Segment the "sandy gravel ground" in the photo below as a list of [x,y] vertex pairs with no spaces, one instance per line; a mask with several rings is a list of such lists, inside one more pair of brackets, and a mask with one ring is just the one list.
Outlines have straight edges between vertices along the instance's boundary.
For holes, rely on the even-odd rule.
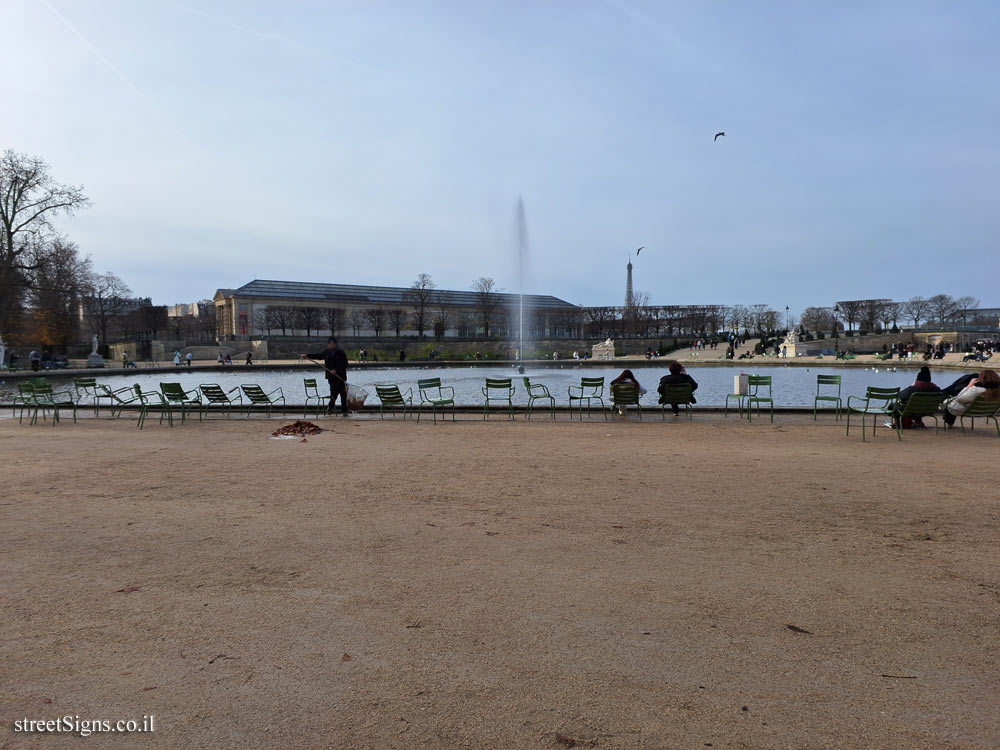
[[[303,442],[268,438],[281,421],[238,420],[136,430],[134,422],[91,419],[53,429],[0,420],[3,552],[2,746],[60,748],[993,748],[998,746],[998,471],[1000,441],[995,432],[906,433],[902,445],[887,431],[865,445],[832,422],[783,415],[774,426],[701,415],[693,421],[631,423],[462,420],[442,425],[366,420],[324,422],[333,430]],[[15,719],[51,719],[66,715],[117,720],[156,715],[156,732],[141,737],[14,734]]]

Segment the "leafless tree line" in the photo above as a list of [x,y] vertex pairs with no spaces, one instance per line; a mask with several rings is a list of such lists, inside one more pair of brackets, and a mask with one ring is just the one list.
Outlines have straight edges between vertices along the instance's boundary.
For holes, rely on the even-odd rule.
[[906,323],[911,322],[916,328],[932,323],[941,326],[952,324],[975,324],[978,319],[976,312],[979,307],[979,300],[970,296],[955,297],[945,294],[939,294],[928,298],[916,296],[906,301],[895,301],[883,298],[839,301],[832,307],[808,307],[803,310],[799,322],[802,327],[811,331],[833,331],[843,327],[848,331],[859,330],[869,331],[898,329],[900,322]]

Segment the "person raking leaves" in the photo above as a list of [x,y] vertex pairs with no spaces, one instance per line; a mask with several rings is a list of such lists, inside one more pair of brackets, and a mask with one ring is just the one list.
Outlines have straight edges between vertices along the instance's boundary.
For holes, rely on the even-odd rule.
[[337,339],[332,336],[328,338],[327,348],[323,351],[314,353],[302,354],[301,359],[321,360],[326,372],[326,378],[330,387],[330,399],[327,414],[333,414],[336,398],[340,395],[343,415],[348,417],[347,374],[348,360],[346,354],[338,345]]

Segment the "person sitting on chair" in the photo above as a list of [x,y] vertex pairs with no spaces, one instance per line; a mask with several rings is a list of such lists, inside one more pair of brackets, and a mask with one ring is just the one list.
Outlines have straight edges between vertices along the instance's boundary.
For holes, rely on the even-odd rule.
[[[692,392],[691,403],[696,403],[693,393],[698,387],[697,382],[689,375],[685,371],[684,366],[677,362],[673,362],[669,367],[670,374],[662,377],[659,382],[658,391],[660,395],[659,403],[664,404],[663,397],[665,386],[670,385],[679,385],[690,384],[692,388]],[[671,403],[672,411],[675,416],[679,416],[679,405],[676,403]]]
[[950,392],[962,381],[968,378],[967,383],[963,389],[955,396],[946,400],[942,405],[944,412],[943,418],[947,427],[953,426],[957,417],[962,416],[973,403],[980,397],[989,402],[995,402],[1000,401],[1000,375],[991,370],[984,370],[976,376],[964,376],[950,386],[943,389],[946,393]]
[[626,369],[616,378],[609,383],[612,386],[623,383],[630,383],[636,386],[637,389],[640,396],[646,393],[646,391],[637,381],[631,370]]
[[[913,393],[932,392],[941,392],[940,388],[932,382],[930,369],[925,365],[919,370],[914,383],[910,386],[900,391],[894,410],[891,421],[886,424],[895,429],[901,411]],[[921,428],[924,426],[921,417],[902,417],[902,429],[909,429],[913,427]]]

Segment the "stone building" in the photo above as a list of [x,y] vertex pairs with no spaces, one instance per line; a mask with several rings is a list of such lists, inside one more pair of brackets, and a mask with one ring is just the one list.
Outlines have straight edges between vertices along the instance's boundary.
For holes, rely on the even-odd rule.
[[[254,280],[236,289],[222,288],[214,296],[219,340],[257,339],[261,337],[335,335],[347,338],[360,337],[396,336],[397,326],[401,336],[418,337],[416,309],[419,305],[411,288],[267,280]],[[433,289],[425,300],[424,335],[436,338],[476,339],[484,336],[483,306],[495,306],[490,315],[489,339],[517,338],[520,299],[518,294],[498,293],[486,304],[477,292]],[[549,295],[524,295],[525,335],[535,339],[571,338],[579,333],[580,307]]]

